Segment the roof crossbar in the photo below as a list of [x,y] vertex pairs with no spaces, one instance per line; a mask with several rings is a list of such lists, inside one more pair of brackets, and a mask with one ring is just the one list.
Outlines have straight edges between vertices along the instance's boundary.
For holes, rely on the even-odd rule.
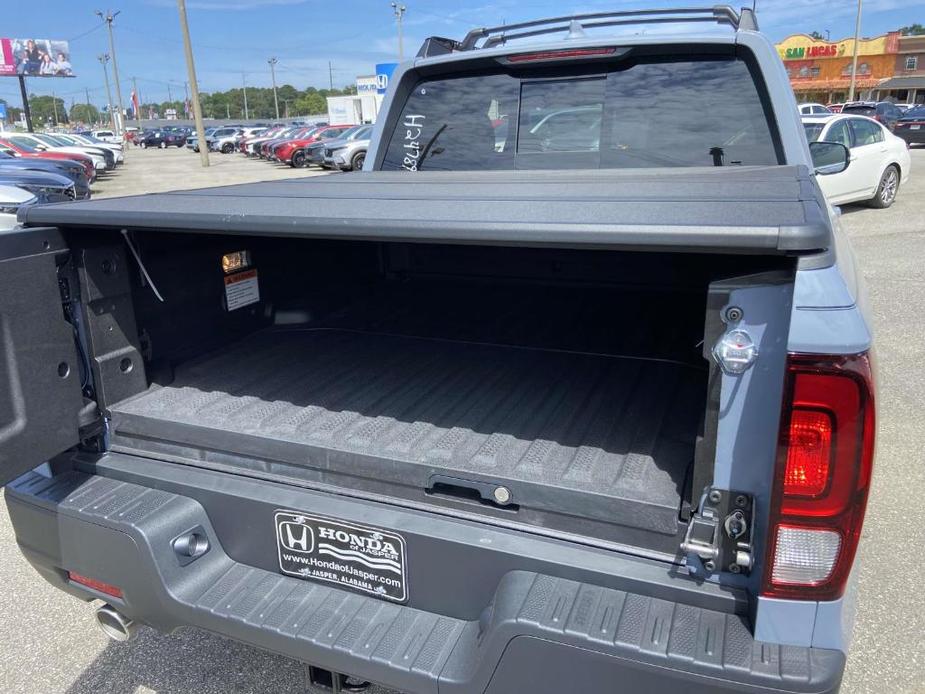
[[753,10],[744,7],[740,14],[728,5],[718,5],[710,7],[690,7],[587,13],[548,18],[498,26],[473,29],[460,41],[434,37],[425,41],[418,56],[425,57],[442,53],[495,47],[509,41],[548,34],[568,32],[570,36],[578,35],[585,29],[621,25],[705,22],[729,25],[735,30],[757,30],[757,23]]

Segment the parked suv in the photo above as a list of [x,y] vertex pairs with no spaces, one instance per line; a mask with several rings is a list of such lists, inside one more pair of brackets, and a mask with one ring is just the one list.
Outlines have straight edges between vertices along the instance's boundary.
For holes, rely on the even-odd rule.
[[362,170],[370,143],[370,138],[373,126],[361,126],[347,137],[327,142],[321,151],[321,158],[320,165],[325,168],[332,168],[344,171]]
[[342,144],[349,143],[355,140],[369,140],[373,127],[372,125],[358,125],[348,129],[335,139],[316,141],[292,151],[289,163],[295,168],[303,168],[312,164],[322,166],[326,149],[339,148]]
[[866,116],[875,119],[892,131],[895,127],[897,120],[902,117],[903,113],[896,105],[890,102],[861,102],[846,104],[842,109],[841,113],[846,114]]
[[206,141],[210,150],[228,154],[234,152],[235,144],[242,131],[238,128],[234,127],[217,128],[212,134],[206,136]]
[[[781,59],[748,8],[596,13],[476,29],[460,40],[432,37],[392,77],[361,173],[31,207],[18,213],[26,228],[0,237],[0,313],[3,323],[0,396],[0,470],[18,548],[49,583],[97,605],[89,611],[114,639],[130,638],[142,623],[166,632],[190,625],[306,662],[312,683],[340,692],[373,682],[408,693],[559,694],[565,692],[832,693],[840,687],[856,601],[857,553],[872,474],[876,405],[870,325],[851,248],[816,179],[854,166],[843,143],[807,141]],[[608,36],[600,28],[653,20],[661,30]],[[673,24],[718,21],[728,32],[675,32]],[[652,108],[667,104],[722,104],[722,108]]]

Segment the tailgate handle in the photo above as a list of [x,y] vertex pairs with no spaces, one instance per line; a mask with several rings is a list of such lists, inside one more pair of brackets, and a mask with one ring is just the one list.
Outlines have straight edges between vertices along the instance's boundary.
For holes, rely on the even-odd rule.
[[495,483],[464,479],[446,475],[436,474],[429,478],[426,490],[428,494],[481,503],[511,510],[517,510],[518,506],[514,501],[512,492],[508,487]]

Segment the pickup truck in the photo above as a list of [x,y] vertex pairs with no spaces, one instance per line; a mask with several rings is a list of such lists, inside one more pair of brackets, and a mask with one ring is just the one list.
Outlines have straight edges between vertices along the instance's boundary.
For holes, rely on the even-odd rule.
[[[849,166],[844,145],[806,141],[784,67],[750,11],[719,8],[597,13],[476,29],[460,40],[433,37],[392,78],[362,173],[25,208],[22,229],[0,235],[0,475],[18,546],[44,580],[95,606],[97,622],[114,640],[128,639],[141,624],[165,631],[194,626],[306,662],[313,687],[353,691],[373,682],[403,692],[836,692],[845,667],[856,595],[856,555],[872,473],[875,399],[871,333],[851,250],[815,179]],[[661,31],[613,36],[613,29],[642,22]],[[717,24],[701,34],[671,31],[683,21]]]

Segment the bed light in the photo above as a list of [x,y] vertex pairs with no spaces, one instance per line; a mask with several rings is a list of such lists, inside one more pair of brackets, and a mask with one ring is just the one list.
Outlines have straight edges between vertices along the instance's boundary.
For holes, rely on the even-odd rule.
[[222,256],[222,268],[225,274],[229,274],[245,268],[250,265],[250,255],[248,250],[244,250],[226,254]]

